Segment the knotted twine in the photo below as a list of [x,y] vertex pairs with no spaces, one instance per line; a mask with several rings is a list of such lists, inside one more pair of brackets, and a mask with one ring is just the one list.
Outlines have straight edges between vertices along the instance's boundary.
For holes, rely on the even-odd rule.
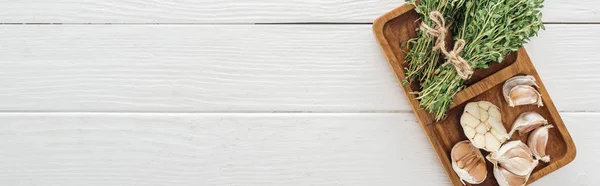
[[455,68],[458,74],[462,79],[467,80],[474,72],[470,65],[468,61],[461,57],[460,54],[464,48],[466,42],[462,39],[458,39],[460,40],[456,41],[452,51],[441,50],[442,53],[448,58],[447,62],[441,66],[445,66],[449,64],[452,64]]
[[461,57],[460,54],[464,48],[466,42],[462,39],[457,40],[452,51],[448,51],[445,46],[446,46],[445,40],[450,26],[446,26],[444,16],[438,11],[432,11],[430,14],[430,19],[436,24],[433,28],[428,25],[423,21],[421,24],[420,29],[433,37],[437,37],[434,47],[431,49],[435,51],[439,49],[447,58],[447,62],[442,65],[443,66],[450,64],[454,66],[458,74],[462,79],[467,80],[473,74],[473,70],[470,65],[468,61]]
[[433,50],[444,49],[445,49],[445,40],[448,32],[448,28],[451,26],[445,26],[445,20],[443,16],[440,12],[436,11],[432,11],[429,16],[431,20],[436,24],[433,28],[428,25],[423,21],[420,26],[421,30],[426,32],[428,34],[433,37],[437,37],[437,39],[433,48]]

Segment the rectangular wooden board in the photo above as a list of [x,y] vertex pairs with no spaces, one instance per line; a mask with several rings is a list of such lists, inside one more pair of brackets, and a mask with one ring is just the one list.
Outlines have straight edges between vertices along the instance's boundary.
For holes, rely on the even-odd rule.
[[[491,65],[488,69],[477,70],[471,79],[467,83],[467,88],[455,95],[453,105],[451,105],[448,117],[436,123],[434,116],[419,108],[419,103],[414,94],[414,86],[402,86],[407,98],[415,114],[439,159],[452,184],[458,186],[462,184],[458,176],[452,169],[450,157],[450,152],[453,145],[460,141],[467,140],[460,125],[459,120],[464,108],[467,103],[475,101],[489,101],[498,106],[502,113],[502,120],[507,131],[511,128],[512,124],[521,113],[528,111],[537,111],[556,127],[551,130],[547,150],[551,158],[549,163],[540,163],[533,172],[528,182],[531,183],[543,177],[573,161],[576,155],[576,149],[573,141],[525,49],[521,49],[507,56],[504,62]],[[407,48],[400,44],[418,36],[416,30],[419,24],[420,15],[415,11],[413,5],[406,4],[382,16],[375,21],[373,27],[375,36],[379,43],[387,60],[400,83],[405,78],[404,61]],[[531,75],[535,77],[539,86],[538,90],[542,95],[544,107],[530,106],[521,106],[513,108],[508,106],[501,92],[503,83],[510,78],[519,75]],[[493,165],[488,162],[488,177],[481,185],[489,186],[498,185],[492,173]],[[520,136],[516,133],[511,140],[519,140],[526,142],[528,134]]]

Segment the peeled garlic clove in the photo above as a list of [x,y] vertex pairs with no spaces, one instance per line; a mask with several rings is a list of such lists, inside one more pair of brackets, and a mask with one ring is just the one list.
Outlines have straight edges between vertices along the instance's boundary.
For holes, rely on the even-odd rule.
[[483,156],[479,150],[471,145],[470,141],[463,141],[458,143],[452,148],[451,153],[452,166],[454,170],[463,181],[473,184],[477,184],[482,183],[486,179],[487,175],[487,169],[485,161]]
[[515,174],[520,176],[524,176],[529,175],[538,164],[538,160],[533,159],[533,155],[529,147],[520,141],[517,140],[508,142],[500,147],[499,151],[490,153],[486,158],[495,165],[498,165]]
[[513,124],[510,133],[507,135],[511,136],[517,131],[518,131],[520,136],[535,129],[548,124],[548,121],[542,116],[539,113],[535,112],[525,112],[518,116],[518,117]]
[[509,106],[513,107],[523,105],[537,104],[540,108],[543,104],[540,93],[534,88],[538,86],[534,77],[532,76],[516,76],[506,81],[503,87],[503,94],[505,98],[509,105]]
[[498,107],[487,101],[480,101],[478,102],[472,102],[467,104],[461,117],[460,122],[464,132],[467,137],[476,148],[483,149],[490,152],[497,152],[501,145],[510,138],[502,123],[500,111]]
[[523,186],[527,183],[529,176],[530,175],[524,176],[522,176],[514,174],[506,169],[502,167],[495,165],[493,170],[494,176],[500,186]]
[[552,125],[548,125],[539,128],[533,131],[530,135],[528,141],[528,145],[534,156],[538,159],[544,162],[550,162],[550,156],[546,154],[546,148],[548,140],[549,135],[548,130],[553,127]]

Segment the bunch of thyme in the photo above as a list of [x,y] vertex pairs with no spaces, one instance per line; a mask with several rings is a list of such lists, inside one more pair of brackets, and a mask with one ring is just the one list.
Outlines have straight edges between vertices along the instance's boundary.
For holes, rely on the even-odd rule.
[[[440,50],[433,50],[436,40],[436,38],[428,34],[421,29],[418,33],[418,37],[408,42],[412,49],[408,52],[405,60],[407,64],[407,68],[405,70],[406,76],[403,82],[405,84],[411,82],[418,82],[419,84],[432,77],[440,59]],[[409,2],[416,6],[415,10],[421,15],[425,24],[430,25],[436,24],[430,19],[430,13],[434,11],[438,11],[444,16],[448,23],[452,23],[455,16],[463,7],[466,0],[422,0],[417,4],[415,0]]]
[[[531,37],[536,36],[538,31],[545,28],[541,22],[542,14],[540,10],[543,6],[543,0],[467,0],[464,11],[456,18],[458,22],[455,40],[463,39],[466,43],[465,48],[460,55],[469,62],[471,67],[475,69],[480,68],[488,68],[488,65],[493,62],[502,62],[506,55],[517,50],[527,43]],[[423,90],[419,94],[420,104],[422,108],[435,115],[436,121],[444,118],[450,105],[453,103],[453,96],[465,87],[465,80],[460,77],[452,65],[437,67],[438,74],[426,79],[422,86]]]

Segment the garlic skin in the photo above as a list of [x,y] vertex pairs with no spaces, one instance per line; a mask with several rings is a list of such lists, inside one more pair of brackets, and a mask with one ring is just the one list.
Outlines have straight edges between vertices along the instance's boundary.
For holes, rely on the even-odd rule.
[[548,125],[539,128],[533,131],[530,135],[528,139],[528,145],[530,149],[535,157],[535,158],[547,163],[550,162],[550,156],[546,154],[546,148],[548,141],[549,136],[549,132],[548,130],[553,127],[552,125]]
[[529,178],[529,175],[523,176],[517,175],[513,173],[502,167],[495,165],[493,171],[494,176],[500,186],[524,186],[527,182]]
[[498,152],[490,153],[486,158],[495,165],[498,165],[515,174],[521,176],[525,176],[529,175],[538,164],[539,162],[538,160],[533,158],[533,154],[527,145],[518,140],[508,142],[501,147]]
[[510,138],[502,123],[500,111],[498,107],[487,101],[481,101],[477,102],[472,102],[467,104],[460,119],[461,125],[466,136],[476,148],[483,149],[489,152],[497,152],[501,145]]
[[524,134],[549,123],[548,122],[543,116],[536,112],[525,112],[518,116],[518,117],[515,121],[512,126],[512,128],[508,135],[511,136],[516,132],[518,131],[520,136],[521,135],[525,135]]
[[455,144],[451,151],[451,156],[452,166],[454,170],[460,178],[463,183],[467,182],[471,184],[478,184],[483,182],[487,177],[487,168],[485,160],[483,156],[479,150],[471,145],[469,141],[465,140]]
[[504,83],[503,88],[503,94],[506,100],[510,107],[513,107],[523,105],[538,105],[538,107],[543,106],[543,102],[540,93],[536,89],[538,86],[536,82],[535,77],[527,75],[529,76],[517,76],[509,79]]
[[534,88],[530,86],[522,85],[518,85],[511,89],[511,90],[509,94],[510,101],[512,101],[512,103],[511,107],[523,105],[533,105],[538,104],[539,107],[543,106],[543,104],[541,100],[541,94]]

